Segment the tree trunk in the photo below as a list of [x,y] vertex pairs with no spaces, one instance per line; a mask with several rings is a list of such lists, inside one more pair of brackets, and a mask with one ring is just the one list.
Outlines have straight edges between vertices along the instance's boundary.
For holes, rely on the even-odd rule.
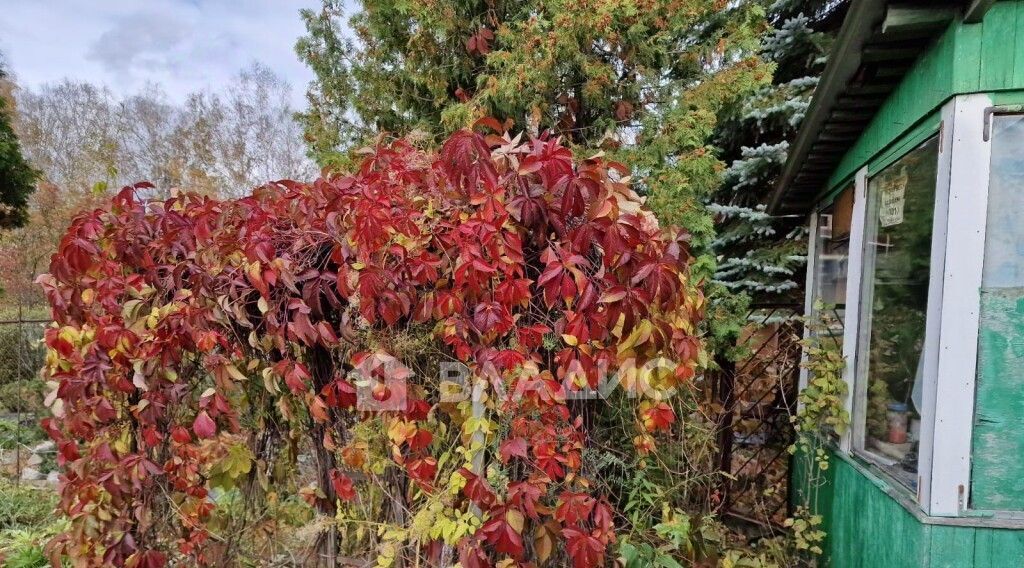
[[[328,518],[332,521],[325,530],[318,535],[314,550],[317,557],[314,566],[330,568],[338,568],[339,535],[337,525],[333,522],[337,512],[337,497],[331,481],[330,473],[337,465],[333,452],[327,450],[322,443],[329,427],[327,423],[317,423],[310,416],[310,442],[315,458],[318,485],[325,497],[316,501],[316,508],[319,516]],[[330,354],[324,347],[317,347],[311,351],[310,370],[315,390],[317,393],[332,380],[334,368]]]

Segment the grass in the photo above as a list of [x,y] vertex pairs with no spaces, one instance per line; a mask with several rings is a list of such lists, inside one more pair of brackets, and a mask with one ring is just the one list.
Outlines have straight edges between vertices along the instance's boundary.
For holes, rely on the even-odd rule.
[[53,488],[47,487],[39,488],[26,485],[17,485],[5,479],[0,479],[0,564],[6,568],[42,568],[49,565],[43,550],[47,541],[65,528],[66,521],[55,514],[57,495]]

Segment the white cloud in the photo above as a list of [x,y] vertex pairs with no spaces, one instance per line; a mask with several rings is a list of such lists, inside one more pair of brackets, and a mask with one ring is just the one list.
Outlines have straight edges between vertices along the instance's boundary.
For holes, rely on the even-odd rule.
[[171,99],[180,101],[189,92],[205,88],[217,90],[254,60],[265,64],[292,84],[292,99],[298,106],[312,73],[294,56],[293,45],[304,30],[298,11],[302,8],[317,8],[319,0],[55,0],[6,0],[0,14],[0,49],[5,53],[8,67],[21,85],[32,87],[69,78],[103,84],[120,93],[135,92],[154,82],[161,84]]

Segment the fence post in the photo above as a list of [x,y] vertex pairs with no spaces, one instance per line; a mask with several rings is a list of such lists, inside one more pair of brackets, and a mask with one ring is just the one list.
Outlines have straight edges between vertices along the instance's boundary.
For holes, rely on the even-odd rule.
[[[16,379],[18,383],[18,399],[24,401],[22,373],[24,370],[22,365],[24,348],[22,344],[24,337],[22,323],[23,318],[22,307],[19,301],[17,314],[18,354],[18,358],[16,374]],[[19,403],[16,415],[15,438],[15,486],[19,488],[22,474],[22,456],[20,439],[22,439],[22,404]]]
[[722,497],[721,506],[723,511],[728,511],[731,486],[733,443],[734,444],[733,414],[735,407],[735,375],[736,367],[735,362],[723,357],[719,362],[718,391],[723,410],[720,416],[718,427],[719,461],[719,470],[726,474],[722,479]]

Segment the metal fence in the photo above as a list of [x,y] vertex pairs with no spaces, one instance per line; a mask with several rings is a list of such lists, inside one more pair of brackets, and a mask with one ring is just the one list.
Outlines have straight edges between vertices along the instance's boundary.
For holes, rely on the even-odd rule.
[[721,361],[712,385],[713,395],[720,409],[717,426],[719,468],[723,472],[722,513],[767,528],[779,528],[789,513],[790,455],[788,450],[795,438],[790,418],[796,411],[801,353],[800,339],[803,332],[801,307],[789,305],[755,307],[749,314],[750,323],[740,340],[747,348],[747,355],[736,361]]
[[42,317],[38,310],[30,310],[20,307],[4,311],[0,319],[0,473],[16,482],[45,480],[49,472],[55,468],[54,460],[55,452],[52,444],[45,440],[38,425],[43,411],[44,384],[39,374],[45,350],[42,344],[43,331],[50,320]]
[[[790,418],[796,409],[802,329],[801,308],[790,305],[759,306],[749,313],[750,325],[741,339],[748,349],[748,355],[737,361],[722,361],[711,382],[712,396],[718,409],[716,435],[719,449],[718,466],[724,474],[721,509],[724,514],[763,526],[779,526],[788,514],[790,446],[795,438]],[[47,466],[52,460],[53,447],[39,437],[38,424],[43,415],[44,384],[39,374],[45,351],[41,341],[45,327],[50,321],[37,310],[17,308],[0,315],[0,472],[17,480],[38,480],[48,475]]]

